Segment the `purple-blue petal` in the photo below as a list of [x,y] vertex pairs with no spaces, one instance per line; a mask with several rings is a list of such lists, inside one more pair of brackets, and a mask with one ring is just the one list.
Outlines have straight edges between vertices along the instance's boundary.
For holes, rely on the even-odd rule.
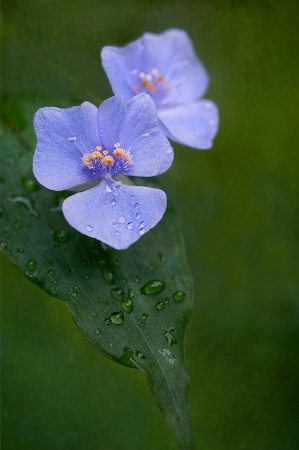
[[206,70],[199,60],[196,55],[191,41],[188,35],[185,31],[177,29],[170,29],[160,34],[146,33],[140,38],[133,42],[123,47],[104,47],[101,52],[103,68],[106,72],[112,87],[114,93],[129,98],[136,94],[135,86],[132,80],[137,74],[136,81],[140,72],[150,73],[153,69],[157,69],[160,75],[164,77],[169,84],[169,90],[163,102],[164,105],[173,105],[194,100],[203,96],[207,89],[209,80]]
[[96,145],[101,145],[100,137],[98,132],[97,123],[97,108],[89,102],[85,102],[80,106],[64,109],[49,107],[39,109],[35,115],[34,120],[34,126],[38,141],[33,160],[33,167],[34,175],[41,184],[52,190],[62,190],[70,188],[90,180],[91,176],[87,170],[83,170],[81,158],[84,152],[94,149]]
[[173,150],[161,129],[158,121],[156,108],[153,100],[146,94],[141,94],[128,100],[118,96],[109,99],[103,102],[98,111],[98,125],[99,131],[103,144],[106,149],[113,149],[115,143],[119,143],[122,149],[130,152],[132,156],[132,163],[127,171],[127,175],[146,176],[154,176],[164,172],[171,166],[173,159]]
[[218,110],[215,104],[209,100],[201,100],[162,110],[159,111],[158,116],[161,122],[162,127],[169,138],[175,141],[185,145],[199,149],[207,149],[211,148],[213,141],[218,129],[218,124],[219,120],[218,115]]
[[79,193],[67,198],[62,205],[63,214],[70,225],[81,233],[99,240],[116,249],[125,249],[135,242],[144,234],[156,225],[161,219],[165,211],[167,202],[165,193],[158,189],[136,186],[132,186],[121,184],[114,193],[108,190],[106,182],[102,181],[98,186],[89,190]]

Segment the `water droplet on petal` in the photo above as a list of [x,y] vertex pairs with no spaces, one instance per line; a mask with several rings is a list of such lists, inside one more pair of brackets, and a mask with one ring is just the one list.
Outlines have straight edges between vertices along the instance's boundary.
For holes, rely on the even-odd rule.
[[68,140],[70,142],[76,142],[76,137],[75,136],[73,137],[69,137]]
[[128,222],[126,226],[128,228],[126,229],[132,230],[134,226],[132,222]]
[[26,263],[26,267],[29,271],[33,271],[35,270],[37,266],[36,262],[32,259],[30,260]]
[[117,204],[117,200],[115,199],[114,198],[111,202],[112,207],[113,206]]
[[173,151],[171,147],[168,147],[166,151],[167,154],[171,154]]
[[157,280],[150,280],[152,281],[148,281],[140,290],[142,294],[147,295],[157,294],[161,292],[165,289],[165,284],[163,281]]
[[136,213],[136,217],[138,220],[141,216],[141,213],[139,212]]
[[146,230],[145,229],[141,229],[139,232],[140,235],[142,235],[146,233]]
[[87,225],[86,227],[86,231],[91,232],[93,231],[93,229],[92,225]]
[[116,325],[119,325],[123,323],[124,319],[123,313],[121,312],[113,312],[110,317],[111,322]]
[[139,226],[140,230],[144,228],[145,228],[146,224],[145,221],[142,221]]
[[176,291],[173,295],[174,300],[179,302],[180,301],[184,300],[185,296],[185,293],[181,291]]
[[118,221],[121,223],[125,223],[125,218],[126,217],[122,216],[120,217],[119,217]]
[[117,220],[113,220],[110,222],[112,226],[119,226],[120,225],[118,221]]
[[134,207],[135,209],[139,209],[140,205],[139,203],[135,203]]
[[166,138],[163,142],[164,146],[168,146],[169,144],[168,140]]
[[122,289],[118,288],[115,288],[111,290],[112,297],[117,300],[123,300],[125,296],[125,295]]
[[147,138],[151,135],[148,133],[144,133],[142,136],[142,138]]
[[116,232],[115,230],[115,235],[120,235],[120,231],[118,229]]

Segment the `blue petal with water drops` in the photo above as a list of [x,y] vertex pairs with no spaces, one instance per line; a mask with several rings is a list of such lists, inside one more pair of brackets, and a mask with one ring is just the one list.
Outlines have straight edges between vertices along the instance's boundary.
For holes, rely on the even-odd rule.
[[108,190],[106,182],[101,182],[98,186],[67,198],[62,205],[62,209],[65,217],[72,227],[84,234],[97,239],[119,250],[126,249],[160,221],[165,211],[167,202],[165,193],[161,190],[147,187],[126,185],[121,183],[116,188],[114,192]]
[[[180,119],[179,105],[190,111],[190,126],[186,126],[186,132],[177,137],[175,133],[169,133],[167,124],[163,129],[169,137],[178,142],[200,149],[206,149],[210,147],[217,132],[217,126],[211,125],[209,121],[199,120],[198,128],[207,127],[201,134],[209,136],[209,145],[206,140],[201,141],[196,137],[188,139],[184,138],[195,129],[194,124],[194,109],[198,108],[197,104],[208,88],[209,78],[206,70],[195,54],[191,40],[185,30],[171,29],[159,34],[145,33],[141,38],[121,48],[109,46],[103,48],[101,54],[103,65],[115,94],[119,94],[129,98],[142,92],[149,94],[155,102],[160,119],[163,123],[163,116],[159,114],[161,110],[167,110],[174,119],[174,123],[178,123]],[[187,120],[187,115],[178,127],[182,128]],[[212,107],[217,110],[216,104]],[[192,105],[193,101],[196,105]]]
[[[82,233],[102,241],[118,249],[125,249],[154,226],[163,216],[166,206],[166,196],[164,192],[157,189],[123,185],[118,179],[127,175],[152,176],[162,173],[169,168],[173,160],[173,151],[159,125],[154,102],[146,93],[127,100],[121,97],[113,97],[105,101],[98,109],[92,104],[85,102],[81,106],[66,109],[50,108],[43,108],[36,113],[34,122],[38,140],[33,163],[35,176],[42,185],[53,190],[62,190],[82,184],[88,189],[96,181],[103,180],[98,186],[68,198],[63,205],[63,213],[71,225]],[[114,229],[115,220],[120,228]],[[142,211],[137,208],[140,203]],[[116,212],[117,217],[110,216]]]
[[47,107],[39,109],[35,115],[34,120],[34,126],[38,141],[35,152],[33,162],[33,171],[36,178],[41,184],[49,189],[58,191],[71,188],[82,183],[89,181],[91,177],[87,171],[82,170],[81,158],[84,151],[90,150],[101,144],[100,138],[97,125],[97,115],[98,109],[92,104],[85,101],[82,105],[64,109],[52,107]]
[[173,152],[172,148],[161,129],[157,120],[155,103],[149,95],[145,94],[141,94],[132,98],[130,102],[118,97],[113,98],[103,102],[99,109],[98,116],[98,122],[99,132],[104,145],[107,148],[112,147],[117,140],[123,148],[130,152],[133,164],[128,167],[127,175],[142,176],[154,176],[165,172],[170,166],[173,160]]

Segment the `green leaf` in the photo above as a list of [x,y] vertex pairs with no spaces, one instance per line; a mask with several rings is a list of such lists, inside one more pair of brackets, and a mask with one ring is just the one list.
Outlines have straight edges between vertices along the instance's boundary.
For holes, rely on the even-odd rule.
[[11,98],[5,98],[3,103],[2,164],[5,176],[1,181],[2,250],[24,273],[28,279],[37,284],[50,295],[65,301],[78,327],[99,352],[119,363],[145,372],[154,396],[171,428],[180,449],[189,450],[195,449],[189,409],[188,394],[189,379],[184,360],[184,334],[191,310],[192,286],[181,239],[175,221],[174,213],[169,207],[161,223],[126,251],[118,251],[107,247],[95,240],[82,235],[71,228],[65,220],[61,211],[61,201],[71,193],[49,191],[38,184],[32,174],[31,169],[35,138],[32,128],[32,118],[37,105],[25,100],[16,102]]

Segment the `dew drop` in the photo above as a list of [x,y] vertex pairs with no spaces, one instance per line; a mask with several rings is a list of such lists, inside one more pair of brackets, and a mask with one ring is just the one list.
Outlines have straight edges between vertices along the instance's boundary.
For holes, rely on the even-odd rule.
[[157,280],[150,280],[152,281],[148,281],[140,290],[142,294],[147,295],[157,294],[161,292],[165,289],[165,284],[163,281]]
[[171,154],[173,151],[171,147],[168,147],[166,151],[167,154]]
[[124,216],[120,216],[118,220],[120,223],[125,223],[126,220]]
[[124,349],[123,347],[123,353],[119,359],[119,362],[124,365],[126,366],[133,367],[135,368],[136,366],[136,362],[135,364],[133,356],[133,352],[129,347],[125,347]]
[[134,279],[136,283],[139,283],[141,281],[141,277],[137,275],[137,277],[136,275]]
[[140,230],[144,228],[145,228],[146,224],[145,221],[142,221],[139,226]]
[[115,232],[116,235],[120,235],[120,231],[118,230],[116,231]]
[[172,333],[174,330],[175,329],[171,327],[171,328],[166,329],[165,334],[164,332],[164,336],[166,339],[169,346],[173,345],[177,343],[176,339],[173,335]]
[[155,271],[156,269],[156,265],[152,263],[152,265],[151,263],[149,267],[151,271]]
[[86,231],[91,232],[93,231],[93,229],[92,225],[87,225],[86,227]]
[[145,359],[145,356],[140,351],[136,350],[135,353],[136,356],[140,359]]
[[35,270],[37,266],[36,262],[32,259],[30,260],[26,263],[26,267],[29,271],[33,271]]
[[76,137],[75,136],[73,137],[69,137],[68,140],[70,142],[76,142]]
[[110,317],[110,320],[113,324],[118,325],[122,324],[124,320],[124,317],[122,312],[113,312]]
[[121,306],[124,311],[128,313],[131,313],[133,310],[133,304],[131,300],[129,299],[121,302]]
[[117,200],[115,199],[114,198],[111,202],[112,207],[113,206],[117,204]]
[[17,230],[22,228],[23,225],[21,221],[17,221],[14,223],[14,227],[13,225],[14,229],[15,229]]
[[148,133],[144,133],[143,135],[142,133],[142,138],[147,138],[151,135]]
[[174,300],[179,302],[180,301],[184,300],[185,296],[185,293],[181,291],[176,291],[173,295]]
[[106,268],[105,267],[102,269],[102,273],[105,280],[108,284],[112,284],[111,285],[115,283],[114,277],[112,273]]
[[50,269],[50,271],[49,269],[47,273],[49,277],[54,277],[56,273],[55,272],[53,269]]
[[165,304],[167,304],[171,301],[170,300],[167,296],[165,299]]
[[101,328],[96,328],[95,332],[97,335],[101,334],[102,331]]
[[20,204],[26,207],[30,214],[35,217],[39,217],[39,214],[35,210],[32,203],[28,198],[21,196],[17,196],[9,199],[11,202]]
[[125,295],[122,289],[118,288],[115,288],[111,290],[111,294],[114,299],[119,300],[123,300],[125,296]]
[[146,320],[148,317],[148,313],[143,313],[142,318],[144,320]]
[[165,305],[163,302],[158,302],[156,305],[156,310],[159,311],[164,309]]
[[146,231],[144,228],[140,230],[139,233],[140,235],[144,235],[146,232]]
[[134,207],[136,210],[139,209],[140,205],[139,203],[135,203]]
[[128,230],[132,230],[134,227],[133,223],[132,222],[128,222],[126,226]]
[[169,144],[168,140],[166,138],[163,142],[164,146],[168,146]]
[[22,184],[24,188],[27,192],[33,192],[37,190],[38,190],[38,186],[36,182],[33,178],[24,178],[26,177],[22,178]]
[[70,233],[67,231],[63,229],[58,229],[60,230],[56,230],[53,234],[53,238],[56,242],[61,243],[66,243],[70,238]]
[[78,286],[74,286],[73,289],[73,290],[75,293],[79,293],[80,291],[79,287]]
[[116,220],[112,220],[110,223],[111,225],[116,227],[120,225],[118,221]]
[[137,219],[140,219],[141,215],[141,214],[142,213],[138,212],[135,214]]
[[18,248],[17,251],[19,253],[24,253],[24,249],[22,248]]
[[117,267],[119,267],[121,263],[120,262],[117,258],[114,262],[114,266]]
[[111,324],[111,320],[108,318],[107,317],[104,321],[104,324],[108,326],[112,325]]

